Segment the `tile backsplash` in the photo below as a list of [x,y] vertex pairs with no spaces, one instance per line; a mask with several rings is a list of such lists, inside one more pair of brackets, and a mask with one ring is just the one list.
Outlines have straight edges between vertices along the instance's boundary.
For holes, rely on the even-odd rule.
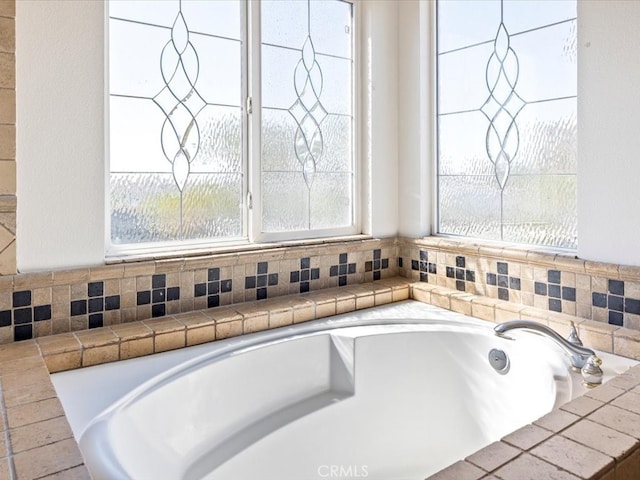
[[256,251],[138,262],[130,262],[87,268],[5,276],[0,276],[0,344],[54,334],[84,330],[257,300],[264,300],[290,294],[302,294],[328,288],[348,286],[398,276],[471,294],[566,314],[640,331],[640,268],[590,262],[566,256],[519,249],[481,246],[439,237],[421,239],[396,238],[349,241],[302,246],[270,248]]

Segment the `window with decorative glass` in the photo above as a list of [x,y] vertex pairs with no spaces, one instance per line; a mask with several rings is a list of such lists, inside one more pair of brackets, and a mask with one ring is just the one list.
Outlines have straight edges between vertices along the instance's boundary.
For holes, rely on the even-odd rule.
[[132,250],[192,247],[196,245],[310,238],[357,233],[354,88],[353,4],[343,0],[263,0],[255,3],[244,0],[189,1],[185,0],[108,1],[109,136],[108,213],[109,251],[118,254]]
[[577,73],[576,56],[576,0],[489,0],[475,1],[437,0],[437,147],[438,233],[571,249],[577,248],[577,141],[576,118]]

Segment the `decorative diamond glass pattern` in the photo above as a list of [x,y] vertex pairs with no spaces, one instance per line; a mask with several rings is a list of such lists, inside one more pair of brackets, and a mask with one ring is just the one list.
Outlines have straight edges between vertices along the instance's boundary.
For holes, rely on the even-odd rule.
[[491,0],[476,2],[447,0],[438,2],[438,162],[439,232],[443,233],[557,247],[577,248],[576,164],[576,1],[550,2],[545,1]]

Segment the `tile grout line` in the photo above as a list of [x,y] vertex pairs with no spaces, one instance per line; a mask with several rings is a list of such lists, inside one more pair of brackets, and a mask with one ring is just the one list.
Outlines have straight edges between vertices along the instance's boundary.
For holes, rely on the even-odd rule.
[[17,476],[14,463],[12,447],[9,430],[7,411],[4,396],[4,390],[2,385],[2,381],[0,378],[0,412],[2,415],[3,419],[2,419],[4,431],[4,437],[7,456],[6,455],[9,470],[10,478],[13,480],[17,480]]

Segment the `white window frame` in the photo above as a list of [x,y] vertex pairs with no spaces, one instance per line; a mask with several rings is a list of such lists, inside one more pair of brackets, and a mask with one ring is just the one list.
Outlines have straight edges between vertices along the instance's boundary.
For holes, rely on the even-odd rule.
[[158,255],[175,255],[222,250],[245,249],[265,243],[307,240],[311,243],[336,237],[359,236],[362,232],[362,202],[364,171],[361,144],[361,107],[361,76],[360,5],[354,0],[339,0],[352,5],[352,50],[353,54],[352,79],[352,151],[353,173],[352,183],[353,195],[352,216],[353,222],[352,226],[313,230],[305,230],[289,232],[262,232],[261,178],[261,70],[260,1],[246,1],[243,16],[242,26],[244,39],[242,53],[242,93],[245,100],[242,110],[242,153],[244,194],[242,209],[243,236],[237,237],[222,237],[218,239],[185,240],[123,244],[114,244],[111,239],[110,172],[110,132],[109,31],[109,0],[105,4],[104,95],[105,115],[104,133],[105,145],[105,258],[110,259],[135,259]]

